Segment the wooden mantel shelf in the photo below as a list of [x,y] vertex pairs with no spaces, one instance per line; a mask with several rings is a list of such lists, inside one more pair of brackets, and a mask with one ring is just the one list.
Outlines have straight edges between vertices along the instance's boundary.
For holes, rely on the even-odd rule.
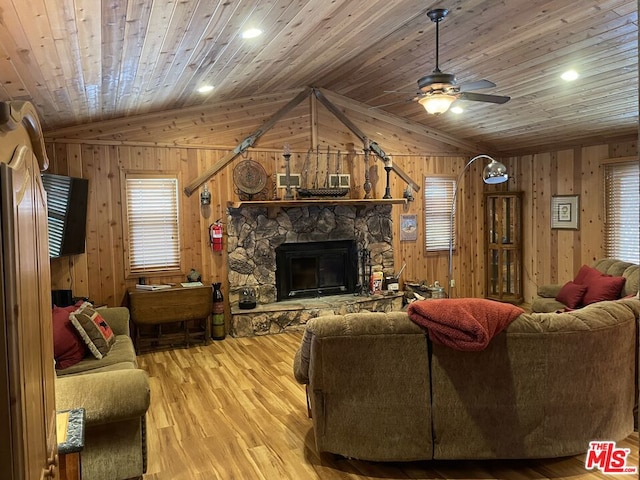
[[361,206],[374,205],[397,204],[406,204],[407,200],[403,198],[393,199],[346,199],[327,198],[323,199],[309,199],[287,200],[272,200],[248,201],[228,202],[228,207],[236,209],[243,207],[252,207],[285,208],[298,207],[328,204],[333,206],[338,205],[346,205]]

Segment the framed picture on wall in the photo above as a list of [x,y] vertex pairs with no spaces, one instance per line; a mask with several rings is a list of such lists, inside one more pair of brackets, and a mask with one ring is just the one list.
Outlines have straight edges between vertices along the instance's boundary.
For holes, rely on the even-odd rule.
[[551,202],[551,229],[564,229],[579,230],[579,195],[557,195],[552,197]]
[[400,241],[417,241],[417,214],[400,214]]

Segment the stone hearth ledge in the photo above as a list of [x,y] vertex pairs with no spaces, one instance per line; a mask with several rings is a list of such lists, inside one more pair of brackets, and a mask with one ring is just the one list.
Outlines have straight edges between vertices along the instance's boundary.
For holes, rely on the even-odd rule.
[[386,292],[377,295],[361,296],[352,294],[328,296],[281,301],[257,306],[253,309],[241,309],[236,306],[231,308],[231,316],[230,335],[234,337],[247,337],[279,333],[303,328],[309,319],[327,315],[354,313],[362,311],[377,311],[381,312],[398,311],[402,309],[402,302],[403,292]]

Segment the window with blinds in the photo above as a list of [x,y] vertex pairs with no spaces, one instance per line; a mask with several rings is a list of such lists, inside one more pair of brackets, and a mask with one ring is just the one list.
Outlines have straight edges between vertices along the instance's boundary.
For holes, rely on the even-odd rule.
[[160,175],[148,174],[133,174],[128,173],[125,177],[127,230],[128,234],[128,269],[130,274],[177,271],[181,269],[179,214],[179,188],[177,175],[165,174]]
[[[454,178],[450,177],[436,176],[426,176],[424,184],[425,240],[426,252],[433,252],[445,250],[449,251],[449,247],[451,232],[451,213],[453,198],[456,186],[456,182]],[[453,236],[453,244],[455,246],[456,236],[454,227]],[[454,223],[455,221],[455,206],[454,208]]]
[[605,164],[605,251],[607,256],[634,263],[640,263],[640,169],[637,161],[628,163],[612,164]]

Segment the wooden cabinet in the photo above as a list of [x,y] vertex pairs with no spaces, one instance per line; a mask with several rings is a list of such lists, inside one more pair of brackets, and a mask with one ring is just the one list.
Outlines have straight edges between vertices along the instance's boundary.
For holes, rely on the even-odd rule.
[[522,192],[495,192],[485,194],[486,230],[487,234],[486,243],[486,275],[485,290],[487,298],[516,304],[523,303],[522,258]]
[[33,106],[24,102],[0,103],[0,229],[2,241],[0,251],[0,363],[3,367],[0,372],[0,460],[5,480],[58,479],[58,472],[54,383],[55,378],[51,308],[51,290],[48,245],[46,198],[40,177],[40,170],[46,168],[47,162],[38,121]]

